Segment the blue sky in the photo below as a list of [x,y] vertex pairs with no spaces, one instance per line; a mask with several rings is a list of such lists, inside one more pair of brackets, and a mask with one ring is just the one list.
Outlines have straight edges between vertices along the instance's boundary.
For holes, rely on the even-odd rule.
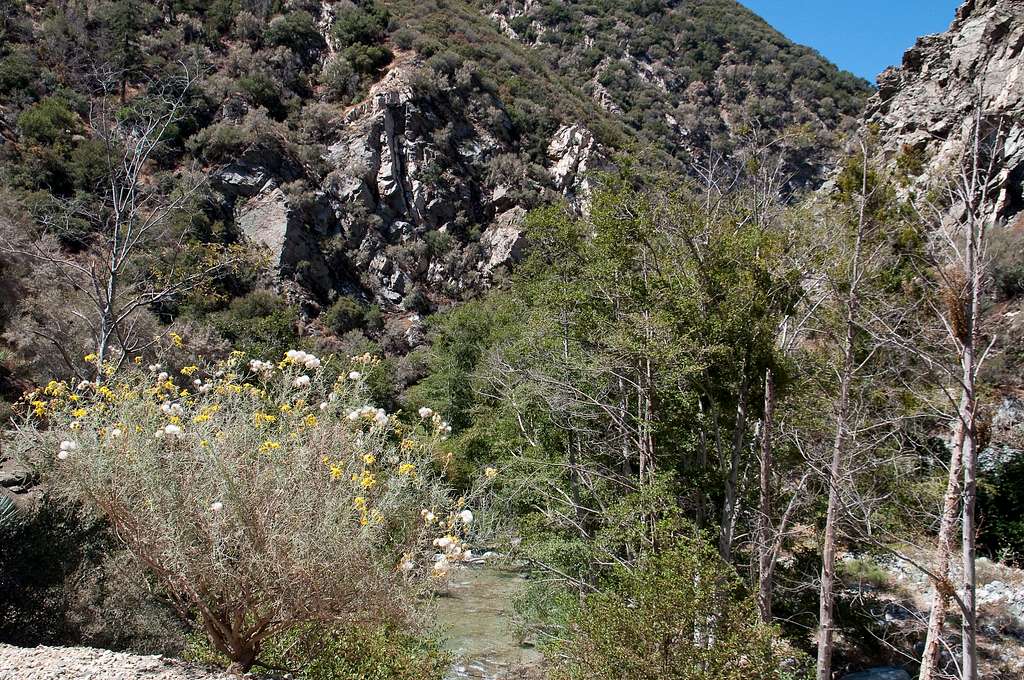
[[899,64],[906,49],[912,46],[918,36],[945,31],[949,27],[961,0],[739,0],[791,40],[814,48],[841,68],[848,70],[874,83],[877,75],[888,66]]

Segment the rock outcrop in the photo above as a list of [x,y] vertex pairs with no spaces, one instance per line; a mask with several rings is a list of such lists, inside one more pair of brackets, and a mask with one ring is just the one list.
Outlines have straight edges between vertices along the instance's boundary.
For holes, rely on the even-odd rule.
[[422,82],[419,63],[406,54],[373,86],[364,100],[340,114],[334,137],[321,160],[327,171],[322,176],[306,171],[296,180],[296,164],[278,159],[244,159],[225,168],[213,179],[240,234],[268,249],[271,262],[283,277],[296,280],[312,299],[328,300],[336,293],[355,294],[394,310],[414,294],[442,305],[489,285],[495,274],[522,258],[526,246],[522,224],[526,211],[538,202],[563,197],[569,205],[581,211],[592,188],[594,173],[611,168],[608,155],[584,124],[563,125],[553,136],[542,169],[518,146],[502,102],[491,92],[464,86],[440,87]]
[[869,126],[878,125],[884,153],[889,161],[900,161],[909,171],[912,184],[923,186],[933,182],[958,157],[973,128],[973,112],[980,106],[987,130],[1002,127],[1003,157],[999,191],[993,207],[1001,218],[1010,218],[1024,210],[1024,4],[1019,0],[968,0],[959,9],[952,25],[946,33],[922,37],[904,56],[902,66],[888,69],[879,76],[878,90],[867,105],[865,119]]

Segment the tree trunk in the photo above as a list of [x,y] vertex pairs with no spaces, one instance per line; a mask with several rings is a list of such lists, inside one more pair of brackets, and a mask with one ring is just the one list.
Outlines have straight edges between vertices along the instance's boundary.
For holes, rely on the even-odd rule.
[[834,444],[828,478],[829,491],[822,559],[822,565],[819,604],[819,615],[817,669],[817,680],[831,680],[831,661],[833,646],[834,618],[834,593],[836,541],[836,528],[839,510],[839,480],[845,446],[850,379],[852,370],[852,323],[849,328],[841,383],[839,403],[836,416]]
[[[978,680],[976,634],[975,511],[977,464],[976,437],[975,350],[976,325],[978,306],[977,270],[969,272],[972,279],[971,310],[968,320],[968,339],[963,350],[963,364],[965,381],[963,405],[957,414],[963,424],[964,433],[963,458],[962,559],[963,563],[962,671],[963,680]],[[974,248],[969,246],[969,259],[972,269],[978,266],[974,257]]]
[[725,562],[731,562],[738,493],[739,467],[741,454],[745,437],[747,413],[747,403],[749,387],[749,380],[745,361],[743,367],[743,376],[739,392],[730,453],[729,470],[725,482],[725,494],[722,510],[719,544],[720,555]]
[[817,680],[831,680],[831,660],[833,648],[834,616],[834,577],[837,525],[839,514],[839,480],[847,444],[850,392],[855,371],[854,348],[857,309],[859,305],[859,286],[861,275],[861,260],[866,221],[865,212],[867,197],[867,163],[865,150],[865,157],[859,213],[849,280],[849,287],[844,301],[845,311],[845,335],[842,348],[842,363],[840,371],[840,388],[835,411],[835,430],[832,456],[827,481],[829,490],[823,551],[819,606],[819,625],[817,637]]
[[[978,680],[976,628],[975,513],[977,470],[977,412],[976,377],[979,359],[977,353],[979,341],[980,297],[982,290],[982,263],[980,253],[984,236],[984,226],[975,210],[969,210],[966,225],[967,229],[965,267],[965,276],[968,286],[965,315],[965,329],[961,360],[963,379],[964,398],[958,414],[964,426],[963,468],[964,478],[963,488],[962,553],[963,566],[962,669],[963,680]],[[975,175],[977,172],[977,150],[975,156]]]
[[771,533],[772,509],[773,440],[772,435],[775,395],[773,374],[771,368],[767,368],[765,372],[764,391],[764,409],[761,438],[759,509],[758,532],[757,542],[758,548],[758,587],[757,600],[759,613],[763,622],[768,623],[772,621],[773,576],[775,559],[773,554]]
[[[919,675],[919,680],[934,680],[938,669],[944,625],[953,588],[950,576],[951,557],[953,548],[953,532],[957,520],[960,503],[960,476],[962,472],[963,451],[965,435],[964,421],[958,418],[955,428],[950,462],[947,486],[945,493],[938,537],[936,563],[934,571],[937,578],[932,582],[932,603]],[[966,391],[962,397],[961,404],[966,401]]]

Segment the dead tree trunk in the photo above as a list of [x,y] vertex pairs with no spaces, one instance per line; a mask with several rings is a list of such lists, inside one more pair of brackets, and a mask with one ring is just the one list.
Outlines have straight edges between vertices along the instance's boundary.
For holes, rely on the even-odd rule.
[[962,471],[962,460],[965,432],[963,421],[958,419],[955,429],[948,476],[938,537],[936,562],[932,584],[932,603],[919,675],[919,680],[933,680],[938,669],[944,625],[951,597],[955,589],[950,574],[951,559],[953,548],[953,534],[957,520],[960,503],[960,478]]

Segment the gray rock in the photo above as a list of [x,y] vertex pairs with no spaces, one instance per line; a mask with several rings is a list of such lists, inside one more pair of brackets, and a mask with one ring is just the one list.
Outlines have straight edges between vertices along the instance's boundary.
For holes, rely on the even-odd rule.
[[332,287],[333,280],[327,268],[319,243],[321,236],[316,230],[316,224],[330,218],[318,201],[303,214],[293,207],[284,191],[269,183],[261,193],[237,207],[236,224],[248,240],[264,246],[268,249],[272,263],[282,270],[299,276],[303,284],[324,292]]
[[584,210],[594,185],[594,173],[611,170],[613,166],[591,132],[581,124],[563,125],[554,135],[547,150],[550,163],[548,169],[556,189],[560,191],[577,210]]
[[480,244],[485,257],[481,262],[481,270],[488,275],[492,274],[497,268],[518,262],[521,258],[527,240],[521,225],[526,213],[525,209],[517,207],[505,212],[497,218],[495,224],[488,228],[481,237]]
[[257,195],[271,178],[271,174],[263,168],[242,162],[237,162],[228,165],[215,174],[211,181],[218,190],[231,196],[250,197]]

